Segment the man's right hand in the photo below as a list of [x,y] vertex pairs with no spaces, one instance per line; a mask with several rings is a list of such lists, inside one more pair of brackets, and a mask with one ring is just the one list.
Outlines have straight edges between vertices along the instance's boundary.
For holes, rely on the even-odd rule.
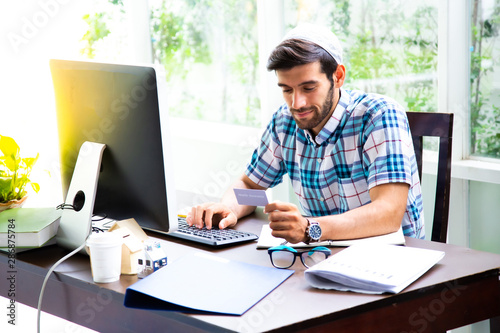
[[226,205],[222,203],[209,202],[196,206],[192,207],[190,212],[188,212],[186,219],[188,225],[193,226],[193,225],[199,228],[203,228],[204,224],[210,230],[213,226],[217,226],[222,229],[235,225],[237,222],[237,217],[235,213]]

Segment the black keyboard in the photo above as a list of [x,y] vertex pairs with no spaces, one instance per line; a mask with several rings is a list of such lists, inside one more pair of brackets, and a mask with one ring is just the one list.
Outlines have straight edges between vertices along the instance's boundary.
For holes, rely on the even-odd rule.
[[223,246],[243,242],[252,241],[258,239],[258,236],[252,233],[230,229],[222,229],[216,228],[208,229],[204,227],[200,229],[194,226],[189,226],[184,217],[178,217],[178,230],[167,234],[171,236],[188,240],[213,246]]

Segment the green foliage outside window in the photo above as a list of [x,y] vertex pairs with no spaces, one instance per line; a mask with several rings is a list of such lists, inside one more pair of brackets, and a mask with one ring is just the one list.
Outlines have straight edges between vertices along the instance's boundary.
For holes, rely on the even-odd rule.
[[82,55],[90,59],[95,59],[97,50],[99,47],[99,43],[103,43],[103,40],[111,34],[113,27],[116,31],[116,23],[120,24],[124,19],[125,10],[122,0],[110,0],[106,1],[103,1],[99,9],[94,12],[85,14],[82,18],[88,27],[87,30],[81,39],[83,45],[80,51]]
[[104,17],[108,14],[104,13],[95,13],[93,14],[87,14],[83,16],[83,20],[88,24],[89,28],[82,38],[82,40],[85,44],[81,50],[81,54],[86,56],[87,58],[92,59],[95,57],[95,49],[94,45],[97,41],[102,39],[107,36],[110,32],[105,22]]
[[[150,0],[150,30],[152,41],[153,62],[163,64],[167,77],[167,83],[169,91],[170,113],[176,116],[233,123],[254,126],[260,126],[260,101],[257,90],[258,82],[257,3],[251,0]],[[110,26],[123,18],[125,7],[122,1],[108,0],[107,11],[88,14],[83,17],[89,29],[82,39],[84,43],[81,53],[89,58],[94,58],[100,43],[112,34]]]
[[[500,27],[500,0],[495,0],[494,5],[487,10],[484,6],[484,0],[473,0],[472,7],[471,76],[471,149],[473,154],[498,158],[500,157],[500,98],[498,94],[499,85],[498,78],[500,49],[496,44],[498,40]],[[497,94],[493,93],[496,88]]]
[[[260,100],[257,92],[259,63],[258,56],[256,0],[151,0],[151,29],[153,61],[164,65],[171,93],[170,113],[178,116],[253,126],[260,126]],[[401,103],[407,110],[433,112],[437,111],[437,38],[438,28],[436,4],[432,1],[407,2],[398,0],[321,0],[317,2],[286,0],[285,5],[285,20],[287,30],[301,21],[317,22],[331,27],[343,42],[347,72],[346,87],[389,95]],[[484,15],[484,0],[471,0],[472,33],[471,48],[471,144],[473,154],[500,158],[500,99],[495,92],[494,72],[498,72],[499,48],[495,46],[500,28],[500,0],[491,0],[488,15]],[[93,59],[98,43],[111,34],[111,20],[123,19],[124,6],[121,0],[108,0],[114,12],[99,12],[87,15],[83,18],[88,25],[88,31],[83,37],[82,54]]]
[[406,3],[394,0],[362,1],[345,0],[341,1],[324,0],[325,5],[334,4],[327,22],[342,41],[345,51],[345,60],[347,71],[346,87],[359,88],[366,91],[386,94],[394,98],[404,105],[407,110],[433,112],[437,111],[437,88],[436,84],[437,70],[437,9],[434,5],[419,4],[409,11]]
[[193,2],[187,3],[186,7],[180,6],[178,1],[177,6],[172,6],[172,1],[161,1],[158,7],[153,7],[151,13],[151,20],[150,25],[152,37],[153,57],[154,62],[158,62],[163,64],[167,73],[167,79],[177,76],[182,79],[186,76],[188,70],[192,68],[192,63],[210,64],[212,60],[208,45],[205,36],[204,28],[209,24],[203,14],[209,5],[204,1]]
[[156,61],[163,64],[167,72],[169,84],[175,91],[171,107],[171,114],[188,117],[255,126],[259,126],[260,104],[257,91],[258,55],[256,9],[256,1],[246,0],[226,0],[222,1],[200,0],[196,1],[188,0],[164,0],[151,7],[151,29],[153,52]]

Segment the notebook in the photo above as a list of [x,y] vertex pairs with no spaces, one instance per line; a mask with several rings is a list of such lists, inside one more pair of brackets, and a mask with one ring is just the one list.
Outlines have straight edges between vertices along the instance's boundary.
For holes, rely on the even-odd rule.
[[[383,235],[356,239],[342,240],[329,240],[307,244],[302,242],[296,244],[286,243],[286,245],[296,248],[303,248],[320,246],[333,247],[345,247],[360,243],[397,245],[405,245],[405,240],[402,228],[400,228],[395,232]],[[262,226],[261,233],[257,244],[257,248],[264,249],[280,245],[286,240],[272,236],[270,226],[266,224]]]

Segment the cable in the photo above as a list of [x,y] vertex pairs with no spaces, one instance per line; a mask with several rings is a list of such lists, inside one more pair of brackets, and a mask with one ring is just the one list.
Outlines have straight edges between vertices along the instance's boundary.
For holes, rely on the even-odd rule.
[[62,203],[55,207],[57,208],[55,209],[59,210],[70,209],[75,210],[73,205],[71,204]]
[[40,329],[41,309],[42,301],[46,284],[51,274],[56,268],[57,266],[78,252],[85,246],[86,242],[86,240],[82,245],[65,256],[55,263],[49,270],[46,275],[42,285],[40,294],[39,296],[37,312],[37,332],[40,333]]
[[[105,220],[106,218],[107,220],[107,214],[104,214],[104,216],[101,216],[94,214],[92,216],[92,222],[96,222]],[[98,217],[95,219],[93,218]]]

